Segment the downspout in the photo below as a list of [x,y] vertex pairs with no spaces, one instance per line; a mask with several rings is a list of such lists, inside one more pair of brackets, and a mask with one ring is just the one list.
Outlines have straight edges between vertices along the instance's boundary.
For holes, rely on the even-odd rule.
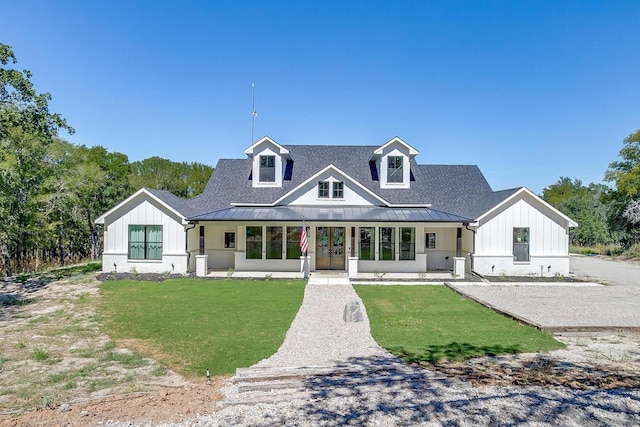
[[470,270],[475,274],[477,274],[474,270],[474,259],[476,242],[476,230],[469,228],[469,224],[467,223],[463,223],[463,224],[467,230],[472,232],[473,234],[472,249],[472,255],[470,256],[471,262]]
[[190,263],[190,253],[188,250],[188,231],[195,228],[198,223],[199,222],[195,222],[190,224],[193,226],[185,228],[185,251],[187,254],[187,271],[188,271]]

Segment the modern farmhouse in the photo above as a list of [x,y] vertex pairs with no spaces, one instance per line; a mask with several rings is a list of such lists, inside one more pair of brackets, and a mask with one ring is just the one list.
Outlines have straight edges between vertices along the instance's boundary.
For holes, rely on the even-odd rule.
[[[398,137],[378,146],[322,145],[282,145],[267,136],[244,150],[245,159],[220,159],[203,193],[187,201],[165,191],[143,188],[95,220],[104,227],[103,271],[207,274],[210,270],[259,271],[343,271],[354,277],[366,272],[397,273],[425,273],[447,269],[460,277],[472,270],[482,275],[569,274],[568,232],[576,223],[525,188],[493,191],[476,165],[433,165],[416,163],[417,151]],[[308,240],[308,253],[302,255],[300,243],[303,226]]]

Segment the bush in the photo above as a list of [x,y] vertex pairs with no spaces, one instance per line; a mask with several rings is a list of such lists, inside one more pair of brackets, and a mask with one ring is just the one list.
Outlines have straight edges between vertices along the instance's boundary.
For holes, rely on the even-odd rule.
[[625,256],[629,258],[640,258],[640,243],[635,243],[626,250],[623,254]]

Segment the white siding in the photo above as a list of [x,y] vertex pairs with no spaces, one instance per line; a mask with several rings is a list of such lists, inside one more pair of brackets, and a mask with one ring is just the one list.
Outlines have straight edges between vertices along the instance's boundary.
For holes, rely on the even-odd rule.
[[[341,205],[352,206],[369,206],[380,203],[380,201],[353,183],[350,178],[343,176],[335,171],[328,170],[312,181],[303,186],[287,197],[282,202],[282,204],[292,205],[329,206]],[[318,181],[330,181],[329,192],[330,198],[318,198]],[[344,182],[344,197],[341,199],[333,199],[333,182]]]
[[[128,272],[134,270],[138,272],[152,272],[161,273],[165,272],[184,273],[188,272],[187,257],[185,249],[185,229],[180,218],[161,205],[152,200],[148,200],[146,195],[142,194],[137,198],[131,201],[105,219],[104,236],[103,271],[109,271]],[[162,225],[163,260],[128,260],[128,229],[129,225]]]
[[[566,222],[541,202],[526,195],[524,195],[481,223],[477,229],[474,259],[474,270],[481,274],[504,274],[509,275],[540,274],[541,264],[545,273],[549,273],[568,274],[568,236]],[[530,262],[513,262],[513,229],[520,227],[529,228],[529,246]]]

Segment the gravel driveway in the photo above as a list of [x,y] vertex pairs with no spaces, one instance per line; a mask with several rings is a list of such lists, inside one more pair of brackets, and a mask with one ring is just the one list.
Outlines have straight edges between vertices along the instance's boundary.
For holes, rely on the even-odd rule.
[[634,264],[595,257],[571,256],[571,270],[579,277],[598,280],[607,285],[584,287],[568,283],[555,286],[508,286],[479,284],[454,284],[453,287],[460,292],[487,303],[509,313],[519,316],[550,330],[577,329],[586,330],[640,328],[640,266]]

